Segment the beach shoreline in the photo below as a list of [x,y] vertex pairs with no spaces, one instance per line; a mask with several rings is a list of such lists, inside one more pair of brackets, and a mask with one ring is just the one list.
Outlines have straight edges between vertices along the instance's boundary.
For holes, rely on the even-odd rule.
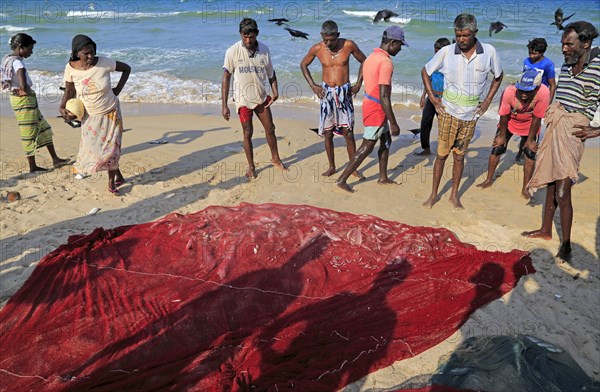
[[[510,251],[515,248],[530,251],[537,273],[524,277],[513,291],[475,312],[469,321],[448,340],[417,356],[370,375],[344,390],[357,391],[373,387],[392,387],[412,377],[433,372],[440,361],[469,336],[497,334],[526,334],[535,336],[567,350],[590,377],[599,380],[600,356],[599,315],[600,267],[598,263],[600,236],[600,208],[597,197],[600,186],[600,148],[587,145],[581,167],[580,183],[573,188],[574,216],[573,234],[574,256],[572,264],[560,264],[552,257],[558,249],[559,238],[555,227],[551,241],[526,239],[519,232],[539,228],[545,190],[537,191],[532,207],[521,198],[522,167],[514,164],[517,143],[513,141],[498,170],[500,176],[491,188],[482,190],[474,186],[483,180],[495,125],[494,120],[482,119],[468,153],[460,193],[465,210],[453,211],[448,200],[452,164],[447,164],[441,185],[440,200],[431,210],[420,206],[430,193],[434,156],[420,157],[413,154],[420,151],[420,143],[406,130],[418,127],[419,109],[395,108],[403,132],[392,143],[389,166],[390,177],[402,184],[390,187],[376,185],[377,167],[375,152],[360,167],[366,178],[365,182],[348,181],[357,193],[349,194],[337,189],[334,182],[348,160],[343,139],[337,136],[334,141],[338,173],[330,178],[320,176],[327,164],[322,139],[308,129],[318,124],[318,107],[295,108],[277,104],[273,107],[280,154],[290,169],[287,173],[272,166],[263,131],[257,123],[254,139],[255,153],[259,170],[257,179],[248,183],[244,177],[246,160],[243,153],[241,128],[236,115],[227,123],[220,115],[220,105],[153,105],[124,103],[123,108],[125,127],[121,168],[128,181],[122,188],[122,196],[116,197],[106,191],[106,172],[75,181],[68,166],[37,176],[27,174],[15,119],[3,110],[0,119],[1,184],[3,200],[0,204],[2,219],[1,236],[3,255],[0,265],[0,300],[2,304],[22,285],[42,257],[66,241],[70,235],[89,233],[96,227],[110,228],[156,220],[170,213],[191,213],[213,205],[236,205],[242,202],[257,203],[303,204],[360,214],[367,214],[416,226],[446,227],[462,240],[484,250]],[[76,158],[80,133],[44,111],[53,129],[57,152],[63,157]],[[12,204],[3,199],[7,191],[18,191],[23,199]],[[356,140],[359,145],[362,132],[360,108],[357,112]],[[38,152],[39,164],[48,166],[50,160],[46,151]],[[432,146],[436,149],[437,127],[434,123]],[[87,215],[94,208],[100,209],[95,215]],[[159,139],[165,144],[150,144]]]

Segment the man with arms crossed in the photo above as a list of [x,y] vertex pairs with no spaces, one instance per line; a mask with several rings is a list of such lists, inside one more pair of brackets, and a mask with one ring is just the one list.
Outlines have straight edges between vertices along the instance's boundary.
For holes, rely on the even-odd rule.
[[[353,132],[354,122],[354,109],[352,99],[360,90],[362,82],[362,65],[366,57],[354,42],[347,39],[339,38],[338,26],[334,21],[328,20],[322,24],[321,36],[323,41],[313,45],[300,63],[300,67],[305,78],[314,92],[321,100],[319,135],[324,136],[324,140],[329,166],[323,175],[330,176],[336,172],[333,137],[335,131],[341,129],[345,139],[349,159],[353,158],[356,148]],[[308,68],[316,56],[322,65],[322,85],[316,85]],[[352,86],[349,80],[349,64],[350,54],[361,63],[356,84]],[[356,172],[354,174],[361,179],[365,179]]]
[[[453,152],[452,190],[449,200],[454,207],[459,209],[463,208],[458,195],[459,186],[464,167],[464,155],[473,136],[477,119],[487,111],[502,81],[503,74],[499,59],[494,48],[477,40],[477,21],[473,15],[463,13],[457,16],[454,22],[454,27],[456,43],[442,48],[424,67],[421,73],[425,88],[430,97],[434,96],[430,75],[439,70],[444,76],[444,90],[441,102],[437,100],[432,101],[438,114],[438,149],[434,166],[432,190],[430,197],[422,204],[431,208],[437,200],[439,186],[446,159]],[[490,72],[494,75],[487,97],[480,103],[480,96],[483,92]]]
[[592,49],[592,40],[598,37],[598,31],[592,24],[584,21],[577,21],[566,26],[561,40],[564,63],[561,68],[556,91],[555,100],[546,113],[547,130],[538,150],[536,166],[533,176],[528,185],[528,190],[532,192],[539,188],[547,186],[541,229],[523,232],[522,235],[531,238],[551,239],[553,218],[558,206],[560,210],[560,220],[562,236],[560,246],[556,256],[564,261],[569,261],[573,255],[570,240],[573,217],[573,209],[571,195],[571,189],[578,179],[578,168],[583,155],[585,140],[600,136],[600,127],[589,124],[600,104],[600,51],[597,47]]

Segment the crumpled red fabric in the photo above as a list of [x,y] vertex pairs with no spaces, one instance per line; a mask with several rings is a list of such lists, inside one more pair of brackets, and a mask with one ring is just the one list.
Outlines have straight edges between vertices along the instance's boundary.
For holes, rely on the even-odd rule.
[[515,286],[521,276],[535,271],[526,252],[515,250],[509,253],[481,251],[460,241],[446,229],[410,226],[369,216],[333,211],[310,206],[244,203],[236,207],[211,207],[190,215],[171,214],[155,222],[111,229],[98,228],[88,235],[76,236],[42,259],[25,284],[0,312],[0,387],[8,390],[189,391],[334,391],[400,359],[414,356],[446,339],[464,323],[475,309],[505,294]]

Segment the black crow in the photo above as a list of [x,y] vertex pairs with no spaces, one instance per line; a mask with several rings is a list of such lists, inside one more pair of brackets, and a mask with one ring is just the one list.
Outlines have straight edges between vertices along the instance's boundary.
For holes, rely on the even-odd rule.
[[288,24],[284,22],[289,22],[289,19],[285,18],[273,18],[275,19],[270,19],[267,21],[271,22],[275,22],[276,25],[280,26],[284,24]]
[[496,33],[500,32],[503,28],[507,28],[507,26],[502,23],[503,22],[498,21],[490,24],[489,31],[490,38],[492,35],[492,33]]
[[304,32],[292,29],[288,27],[283,28],[286,30],[294,37],[307,39],[308,41],[308,38],[307,38],[309,34]]
[[383,19],[385,22],[389,22],[389,18],[399,16],[398,14],[388,9],[384,9],[377,12],[377,13],[373,20],[373,23],[377,23]]
[[558,8],[555,12],[554,16],[554,20],[556,20],[550,25],[556,25],[558,30],[564,30],[564,27],[562,23],[570,18],[576,14],[574,13],[569,16],[565,18],[563,18],[564,14],[562,8]]

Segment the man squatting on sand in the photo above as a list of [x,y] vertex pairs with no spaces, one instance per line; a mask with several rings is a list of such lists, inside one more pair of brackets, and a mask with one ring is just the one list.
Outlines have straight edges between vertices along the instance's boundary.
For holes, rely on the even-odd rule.
[[541,122],[549,105],[550,99],[550,89],[542,83],[542,74],[536,70],[528,70],[523,73],[520,81],[507,87],[502,96],[498,112],[500,119],[495,137],[493,141],[493,147],[489,157],[487,177],[485,181],[476,186],[483,188],[488,188],[493,184],[495,171],[499,163],[501,157],[506,151],[509,140],[515,135],[521,137],[520,145],[523,145],[523,153],[525,157],[523,185],[521,193],[524,198],[530,199],[531,195],[527,190],[527,185],[532,176],[535,164],[538,137],[541,129]]
[[[434,166],[432,190],[430,197],[422,205],[432,207],[437,200],[439,186],[446,160],[451,151],[453,152],[452,190],[449,200],[455,208],[463,208],[458,196],[458,192],[464,167],[464,156],[474,133],[476,123],[479,117],[487,111],[502,81],[503,73],[496,51],[491,45],[479,42],[476,37],[478,31],[476,18],[472,15],[463,13],[457,16],[454,21],[454,28],[456,43],[442,48],[434,56],[423,68],[421,74],[428,96],[433,97],[434,93],[430,76],[438,70],[444,74],[444,90],[441,102],[434,99],[433,103],[438,114],[438,149]],[[480,103],[480,97],[486,86],[487,77],[490,72],[494,75],[487,97]]]
[[[226,51],[223,68],[222,87],[222,115],[228,122],[230,118],[230,111],[227,103],[232,76],[235,75],[233,89],[235,103],[243,130],[244,138],[244,149],[249,167],[245,177],[249,179],[257,177],[252,144],[253,128],[252,117],[255,112],[264,128],[267,142],[271,152],[271,160],[274,165],[287,170],[279,156],[274,124],[270,107],[278,98],[278,86],[276,76],[271,59],[269,48],[257,39],[259,32],[256,21],[250,18],[243,18],[238,26],[241,39]],[[273,95],[268,95],[265,86],[268,81]]]
[[571,189],[578,179],[578,168],[583,155],[585,140],[600,136],[600,127],[589,125],[600,103],[600,49],[596,47],[592,51],[592,43],[599,33],[592,24],[584,21],[577,21],[566,26],[561,40],[564,63],[561,68],[556,91],[555,100],[546,113],[547,130],[538,151],[536,165],[532,178],[527,187],[530,192],[547,185],[542,224],[540,229],[521,233],[526,237],[547,239],[552,239],[552,223],[556,208],[560,207],[560,219],[562,236],[559,250],[556,256],[566,261],[571,260],[572,252],[570,240],[573,212]]
[[378,184],[396,184],[387,177],[387,166],[391,142],[390,129],[393,136],[399,135],[400,129],[392,109],[391,100],[392,76],[394,67],[390,56],[396,56],[401,50],[402,45],[408,46],[404,36],[404,31],[399,27],[393,26],[386,29],[383,34],[380,47],[374,49],[373,53],[366,59],[363,65],[363,74],[365,86],[365,98],[363,102],[363,142],[336,183],[339,188],[349,192],[354,192],[346,182],[349,176],[356,171],[365,158],[372,152],[378,139],[380,140],[380,147],[378,151],[379,167],[379,175]]
[[[352,99],[359,91],[363,82],[362,69],[366,56],[352,40],[340,38],[337,24],[330,19],[322,24],[321,32],[322,42],[313,45],[300,63],[301,70],[310,87],[321,101],[320,110],[319,135],[324,137],[324,141],[329,167],[322,175],[331,177],[336,171],[334,156],[334,144],[333,140],[334,132],[341,130],[346,142],[348,158],[352,159],[356,150],[356,146],[353,132],[354,122],[354,108]],[[317,85],[314,81],[308,67],[317,57],[322,66],[322,85]],[[349,79],[349,64],[350,54],[361,63],[356,83],[352,86]],[[356,170],[353,174],[361,179],[365,179]]]

